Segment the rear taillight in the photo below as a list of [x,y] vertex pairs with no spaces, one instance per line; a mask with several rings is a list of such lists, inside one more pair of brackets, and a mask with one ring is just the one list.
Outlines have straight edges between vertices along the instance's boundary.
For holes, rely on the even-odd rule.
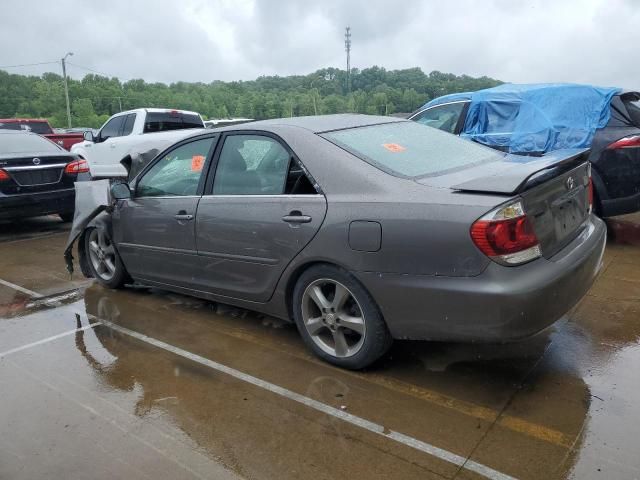
[[483,253],[499,263],[511,266],[528,262],[541,256],[539,242],[529,219],[526,215],[521,201],[516,201],[491,212],[476,221],[471,228],[471,236],[474,243]]
[[66,165],[65,169],[65,173],[70,174],[85,173],[90,171],[89,166],[87,161],[83,159],[76,161],[72,162]]
[[2,169],[0,169],[0,182],[3,182],[9,180],[10,178],[9,174],[4,170]]
[[615,149],[636,148],[640,148],[640,135],[636,135],[632,136],[628,136],[618,140],[612,143],[605,148],[609,149]]

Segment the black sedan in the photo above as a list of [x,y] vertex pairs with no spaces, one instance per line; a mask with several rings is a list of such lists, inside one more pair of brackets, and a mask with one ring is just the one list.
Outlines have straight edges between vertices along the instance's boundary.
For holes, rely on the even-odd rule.
[[0,129],[0,219],[14,219],[53,214],[58,214],[64,222],[73,220],[75,197],[74,182],[78,179],[78,175],[89,171],[86,161],[67,151],[45,138],[31,132]]

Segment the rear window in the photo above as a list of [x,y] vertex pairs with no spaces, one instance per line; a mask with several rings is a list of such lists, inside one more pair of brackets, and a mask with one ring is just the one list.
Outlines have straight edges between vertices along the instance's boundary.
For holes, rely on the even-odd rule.
[[204,128],[204,125],[199,115],[191,114],[186,114],[178,112],[148,112],[146,118],[144,129],[144,133],[150,133],[163,131],[184,129],[193,128]]
[[501,159],[502,155],[486,147],[478,145],[448,133],[414,122],[398,122],[334,131],[321,135],[326,139],[332,142],[372,165],[394,176],[407,177],[419,177],[440,175],[481,163]]
[[37,135],[22,133],[0,133],[0,154],[11,153],[55,153],[60,152],[60,148],[48,140]]
[[5,122],[7,123],[0,122],[0,129],[18,130],[31,131],[38,134],[50,134],[51,131],[47,123],[43,122]]

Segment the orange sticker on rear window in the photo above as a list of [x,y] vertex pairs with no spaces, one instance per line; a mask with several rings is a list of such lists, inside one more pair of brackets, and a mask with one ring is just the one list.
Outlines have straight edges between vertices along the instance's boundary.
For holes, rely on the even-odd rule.
[[394,143],[386,143],[381,145],[383,146],[383,147],[390,151],[395,153],[402,152],[406,150],[406,148],[398,144]]
[[205,157],[201,155],[194,155],[193,157],[192,155],[191,169],[192,171],[197,172],[201,171],[203,167],[205,159]]

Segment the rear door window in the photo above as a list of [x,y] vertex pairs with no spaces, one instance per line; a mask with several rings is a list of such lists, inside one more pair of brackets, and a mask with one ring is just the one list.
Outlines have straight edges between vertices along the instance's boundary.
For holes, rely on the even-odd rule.
[[213,195],[267,195],[282,194],[285,189],[291,156],[279,141],[269,137],[260,135],[230,135],[225,140],[218,162],[213,188]]
[[148,112],[146,118],[144,128],[144,133],[151,133],[170,130],[175,130],[193,128],[204,128],[204,125],[199,115],[193,114],[187,114],[179,112],[168,111],[166,112]]
[[133,130],[134,125],[136,117],[136,113],[127,115],[123,125],[122,134],[120,135],[125,136],[130,135]]
[[493,150],[413,121],[405,121],[341,130],[325,133],[323,137],[348,151],[359,158],[392,175],[402,177],[415,177],[439,175],[489,161],[501,160],[503,155]]

